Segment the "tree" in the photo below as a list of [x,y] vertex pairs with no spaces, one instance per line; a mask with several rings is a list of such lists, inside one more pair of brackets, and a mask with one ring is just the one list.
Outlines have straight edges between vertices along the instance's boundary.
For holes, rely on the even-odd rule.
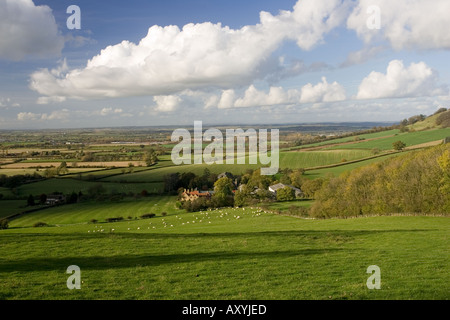
[[233,184],[231,179],[227,177],[223,177],[219,179],[214,183],[214,190],[213,201],[215,205],[215,206],[219,207],[223,206],[232,205],[233,197]]
[[33,195],[30,194],[28,198],[27,199],[27,206],[34,206],[35,204],[34,198]]
[[292,172],[290,175],[291,184],[295,187],[300,189],[303,183],[303,176],[305,171],[303,168],[299,168]]
[[68,173],[67,163],[65,161],[61,162],[61,163],[56,170],[57,174],[59,175],[63,175]]
[[151,149],[145,153],[144,156],[144,160],[147,166],[150,166],[154,164],[158,161],[158,158],[156,152],[152,149]]
[[311,199],[314,198],[315,193],[321,188],[323,183],[324,183],[324,179],[320,178],[318,178],[311,180],[306,178],[302,185],[302,190],[304,194],[306,197]]
[[403,142],[401,141],[397,141],[392,144],[394,149],[395,150],[399,151],[403,150],[406,146],[407,145]]
[[45,204],[47,199],[47,195],[45,194],[41,194],[39,198],[40,200],[40,204],[43,205]]
[[277,190],[277,200],[280,201],[290,201],[295,199],[295,191],[291,188],[287,186],[284,187],[284,188]]

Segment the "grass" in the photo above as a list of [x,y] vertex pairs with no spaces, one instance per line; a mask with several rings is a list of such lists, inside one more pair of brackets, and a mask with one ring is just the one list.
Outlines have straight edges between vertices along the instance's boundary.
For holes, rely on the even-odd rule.
[[335,151],[320,151],[298,152],[280,152],[280,168],[289,168],[293,169],[298,168],[306,168],[320,166],[325,165],[342,163],[344,159],[347,161],[356,160],[374,155],[368,150],[337,150]]
[[116,202],[104,201],[106,202],[97,202],[93,201],[56,207],[27,214],[21,218],[11,221],[10,227],[30,227],[38,222],[43,221],[50,225],[67,225],[81,223],[88,223],[92,218],[101,222],[105,222],[107,218],[122,217],[126,219],[130,217],[133,219],[137,218],[146,213],[151,213],[160,214],[164,212],[170,213],[175,211],[175,198],[172,196],[159,196],[157,197],[145,197],[137,201],[128,199],[124,201]]
[[398,156],[398,154],[390,154],[379,157],[348,164],[344,164],[339,166],[319,169],[309,170],[305,172],[305,176],[312,179],[320,177],[325,177],[328,175],[338,176],[344,172],[350,171],[363,166],[371,164],[377,162],[385,160],[392,157]]
[[397,134],[401,131],[397,129],[393,129],[391,130],[383,131],[374,133],[370,133],[352,136],[349,137],[339,138],[334,139],[315,143],[307,144],[301,146],[293,147],[285,149],[283,150],[293,150],[313,147],[324,146],[332,144],[351,142],[355,141],[355,138],[358,137],[361,139],[360,141],[371,139],[375,139],[379,138],[388,137]]
[[2,200],[0,203],[1,206],[0,211],[0,219],[18,213],[22,212],[28,209],[27,207],[26,209],[27,201],[25,200]]
[[442,139],[450,135],[450,128],[443,129],[436,129],[425,131],[420,131],[404,133],[400,133],[395,136],[378,140],[368,141],[342,146],[336,146],[330,147],[326,150],[341,149],[344,147],[347,149],[366,149],[370,150],[374,148],[377,148],[381,150],[393,150],[392,143],[399,140],[403,141],[408,146],[417,145]]
[[[152,300],[241,299],[295,300],[308,299],[448,299],[448,283],[450,279],[448,242],[449,220],[444,217],[395,216],[351,219],[307,220],[269,214],[259,209],[227,209],[194,213],[172,212],[166,217],[101,224],[80,224],[60,227],[14,228],[0,231],[0,299],[148,299]],[[81,290],[67,290],[66,283],[68,276],[65,272],[69,264],[81,267]],[[381,290],[368,290],[366,268],[371,265],[378,265],[381,270]]]
[[54,178],[23,185],[17,188],[18,196],[27,196],[30,194],[37,196],[43,193],[50,194],[56,192],[61,192],[65,194],[69,194],[73,192],[77,193],[81,191],[84,194],[88,193],[90,188],[99,184],[103,186],[107,193],[130,193],[128,192],[139,193],[143,190],[147,190],[149,192],[159,192],[163,187],[162,183],[157,182],[137,183],[122,183],[87,181],[64,178]]

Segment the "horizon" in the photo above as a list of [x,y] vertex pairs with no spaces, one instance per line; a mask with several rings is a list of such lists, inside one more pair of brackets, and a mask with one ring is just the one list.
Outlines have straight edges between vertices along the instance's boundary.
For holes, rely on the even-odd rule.
[[[364,127],[370,128],[372,126],[386,125],[386,126],[398,124],[401,121],[373,121],[375,122],[367,121],[355,121],[333,122],[318,122],[296,123],[276,123],[272,124],[254,123],[246,123],[226,124],[222,123],[214,124],[203,123],[203,127],[207,128],[214,127],[222,128],[231,127],[246,127],[259,125],[268,127],[279,128],[297,126],[322,125],[324,126],[329,125],[338,125],[342,126],[354,124],[357,125],[365,125]],[[18,128],[6,129],[0,129],[0,131],[49,131],[72,130],[103,130],[112,129],[110,130],[119,129],[135,129],[158,128],[162,129],[169,128],[176,128],[182,126],[177,124],[170,124],[166,125],[142,126],[133,126],[129,125],[108,127],[109,126],[101,127],[82,127],[38,128],[30,128],[22,129]]]

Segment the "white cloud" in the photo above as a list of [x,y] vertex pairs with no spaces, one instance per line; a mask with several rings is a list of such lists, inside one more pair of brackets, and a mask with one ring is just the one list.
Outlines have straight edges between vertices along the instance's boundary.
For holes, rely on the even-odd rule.
[[20,122],[21,121],[38,120],[41,116],[41,114],[37,114],[30,112],[21,112],[17,114],[17,118]]
[[0,108],[8,109],[11,108],[18,108],[22,106],[19,103],[15,102],[10,98],[2,98],[4,97],[0,98]]
[[[253,85],[249,86],[242,97],[236,98],[236,94],[234,90],[224,90],[218,102],[217,107],[220,109],[238,107],[258,107],[309,103],[330,102],[341,101],[346,99],[346,93],[343,86],[336,82],[328,83],[325,77],[322,77],[322,81],[314,85],[309,83],[303,86],[300,90],[296,89],[292,89],[286,90],[281,87],[270,87],[267,93],[258,89]],[[212,99],[210,101],[217,101],[217,100]]]
[[171,112],[177,109],[182,100],[180,97],[174,95],[171,95],[167,96],[156,96],[152,99],[156,102],[156,106],[155,110],[159,112]]
[[236,100],[234,104],[235,107],[246,107],[259,106],[274,105],[285,104],[289,102],[288,92],[287,94],[282,87],[271,87],[268,93],[263,92],[258,90],[252,85],[245,91],[244,97]]
[[51,112],[49,115],[45,113],[41,115],[41,116],[40,120],[59,120],[63,121],[68,119],[69,117],[69,110],[67,109],[61,109],[63,110],[59,110]]
[[315,85],[309,84],[305,85],[301,90],[301,95],[300,102],[304,103],[308,103],[327,102],[341,101],[346,99],[346,95],[344,87],[338,83],[336,81],[330,84],[327,81],[325,77],[322,77],[322,81]]
[[66,97],[84,99],[146,95],[160,96],[176,94],[188,89],[195,90],[213,87],[223,89],[227,89],[249,84],[256,78],[264,77],[264,64],[268,63],[270,57],[285,40],[295,41],[302,50],[309,50],[322,42],[324,35],[343,22],[348,12],[348,6],[343,4],[341,0],[302,0],[297,2],[292,11],[281,11],[277,16],[261,11],[259,24],[245,26],[240,29],[234,29],[224,26],[207,22],[198,24],[187,24],[181,30],[176,26],[152,26],[145,37],[137,44],[127,41],[104,48],[99,54],[88,61],[85,68],[69,70],[59,75],[47,69],[38,70],[31,75],[30,87],[42,95],[49,97]]
[[385,74],[373,71],[361,82],[356,98],[361,99],[394,98],[407,97],[430,96],[448,94],[448,89],[437,84],[438,77],[435,71],[434,71],[423,62],[415,63],[411,63],[409,67],[405,67],[402,61],[398,60],[394,60],[389,63]]
[[220,109],[226,109],[231,108],[234,106],[235,96],[235,92],[233,89],[229,89],[223,91],[217,107]]
[[[388,41],[394,49],[398,50],[405,49],[450,49],[450,39],[448,14],[450,11],[450,1],[446,0],[435,0],[431,1],[415,0],[359,0],[347,21],[347,27],[353,30],[367,43],[371,43],[375,41],[384,39]],[[370,16],[367,12],[367,8],[374,5],[380,7],[381,19],[381,27],[379,30],[375,29],[369,29],[366,22]]]
[[57,27],[56,22],[51,10],[48,6],[35,6],[32,0],[2,0],[0,3],[0,59],[4,59],[16,61],[22,60],[26,57],[40,57],[59,56],[64,45],[64,39],[60,34]]

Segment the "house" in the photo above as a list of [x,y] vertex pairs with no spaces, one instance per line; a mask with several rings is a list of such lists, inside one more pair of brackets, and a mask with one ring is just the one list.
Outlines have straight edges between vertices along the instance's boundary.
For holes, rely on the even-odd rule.
[[196,189],[194,190],[184,189],[183,193],[181,195],[181,201],[193,201],[199,198],[204,197],[208,199],[211,198],[211,197],[214,192],[212,191],[201,191],[201,192]]
[[286,185],[282,183],[279,183],[271,186],[269,186],[268,190],[276,195],[277,190],[287,187],[288,187],[294,190],[296,198],[302,196],[303,194],[304,193],[300,189],[290,185]]
[[229,179],[233,180],[234,177],[232,173],[228,172],[224,172],[220,174],[217,176],[217,180],[218,179],[225,177],[229,178]]
[[66,199],[67,198],[63,195],[55,194],[57,195],[49,195],[47,196],[45,204],[48,205],[57,205],[65,203]]

